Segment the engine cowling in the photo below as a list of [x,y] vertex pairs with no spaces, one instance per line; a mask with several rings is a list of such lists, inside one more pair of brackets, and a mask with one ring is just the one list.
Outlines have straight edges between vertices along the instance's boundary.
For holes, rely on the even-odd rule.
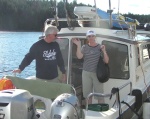
[[51,111],[50,116],[51,114],[50,118],[53,119],[79,119],[80,111],[80,106],[78,98],[74,95],[73,94],[69,94],[65,93],[66,94],[62,94],[56,98],[53,102],[51,106]]

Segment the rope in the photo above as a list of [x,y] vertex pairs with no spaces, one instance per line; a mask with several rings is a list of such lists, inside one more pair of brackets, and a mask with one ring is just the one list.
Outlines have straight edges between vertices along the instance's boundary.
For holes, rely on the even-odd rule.
[[138,119],[143,119],[131,106],[126,102],[123,101],[122,103],[125,104],[137,115]]
[[118,100],[117,98],[118,102],[116,100],[115,103],[116,101],[119,105],[119,119],[122,119],[122,117],[121,104],[120,99],[119,88],[112,88],[111,93],[112,95],[110,97],[111,100],[113,94],[117,93]]

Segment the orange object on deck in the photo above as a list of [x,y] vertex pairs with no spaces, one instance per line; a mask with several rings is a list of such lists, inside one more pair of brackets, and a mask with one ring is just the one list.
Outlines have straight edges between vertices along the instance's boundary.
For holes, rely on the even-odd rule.
[[0,91],[3,90],[10,89],[14,89],[15,87],[10,79],[5,78],[1,78],[3,79],[0,79]]

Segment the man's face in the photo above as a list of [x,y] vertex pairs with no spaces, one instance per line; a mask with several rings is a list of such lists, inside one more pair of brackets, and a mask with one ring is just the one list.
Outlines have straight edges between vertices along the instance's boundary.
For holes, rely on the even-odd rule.
[[57,33],[53,33],[55,34],[48,34],[45,39],[46,42],[49,43],[53,42],[57,37]]

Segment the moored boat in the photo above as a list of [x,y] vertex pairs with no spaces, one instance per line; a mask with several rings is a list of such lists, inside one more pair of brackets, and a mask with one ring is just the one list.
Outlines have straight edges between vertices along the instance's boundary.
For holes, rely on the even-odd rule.
[[[17,77],[8,76],[5,78],[11,79],[14,85],[18,88],[22,89],[27,90],[33,95],[34,101],[29,101],[31,102],[26,105],[31,104],[28,109],[30,110],[34,109],[30,106],[35,104],[36,100],[39,100],[45,103],[45,107],[43,112],[39,113],[34,113],[36,114],[34,118],[47,119],[110,119],[134,119],[141,118],[147,119],[147,113],[143,113],[143,109],[146,109],[145,105],[143,106],[144,103],[150,103],[145,101],[149,99],[150,89],[150,79],[149,81],[150,73],[150,38],[147,32],[141,33],[136,30],[135,24],[131,24],[124,21],[118,20],[114,20],[119,23],[124,22],[128,26],[126,30],[118,30],[112,29],[112,21],[100,19],[97,14],[93,7],[85,7],[92,12],[81,12],[84,7],[79,7],[75,7],[74,12],[78,18],[76,19],[69,18],[69,17],[61,19],[47,19],[45,23],[45,27],[47,27],[49,22],[50,21],[54,20],[56,23],[60,21],[67,21],[69,27],[60,29],[58,34],[58,38],[56,41],[60,46],[61,51],[63,55],[64,60],[67,73],[67,84],[57,84],[49,82],[45,82],[33,80],[24,80]],[[103,97],[105,104],[98,104],[96,100],[93,100],[92,105],[85,104],[85,100],[82,96],[82,77],[81,77],[83,61],[76,58],[76,46],[72,42],[72,38],[76,37],[81,40],[82,45],[86,43],[87,41],[85,37],[88,30],[93,30],[96,34],[96,39],[99,44],[105,45],[107,49],[106,49],[110,59],[109,65],[110,71],[110,77],[108,81],[103,84],[103,93],[92,93],[88,95],[87,100],[93,96]],[[16,91],[10,90],[1,92],[0,98],[9,98],[12,102],[17,100],[18,98],[10,98],[14,93],[14,97],[18,94],[20,99],[22,93],[25,91],[14,89]],[[72,26],[72,22],[74,22],[77,21],[82,27],[78,27]],[[25,93],[29,97],[31,98],[31,94]],[[4,110],[1,114],[6,115]],[[10,116],[8,119],[15,119]],[[27,118],[33,118],[33,115]],[[75,86],[72,89],[71,85]],[[100,27],[102,26],[108,26],[106,27]],[[6,104],[4,100],[2,101]],[[33,111],[28,111],[31,113]],[[86,26],[83,25],[86,23]],[[9,91],[9,95],[7,95]]]

